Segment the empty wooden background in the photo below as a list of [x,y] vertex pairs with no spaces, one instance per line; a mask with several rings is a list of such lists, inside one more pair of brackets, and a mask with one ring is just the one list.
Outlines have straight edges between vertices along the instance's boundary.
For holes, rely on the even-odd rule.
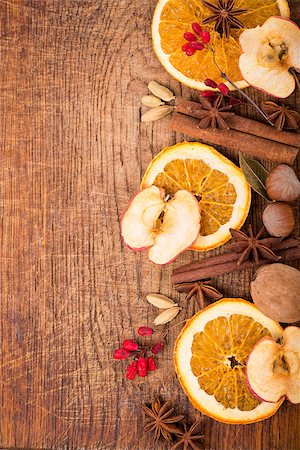
[[[156,0],[0,0],[0,237],[1,316],[0,321],[1,353],[0,358],[0,448],[61,449],[165,449],[164,443],[152,445],[150,440],[142,435],[142,416],[139,404],[152,398],[155,393],[178,404],[178,409],[192,421],[196,415],[176,380],[172,362],[173,342],[182,325],[174,325],[166,349],[159,359],[159,370],[146,379],[128,383],[124,378],[125,363],[112,361],[112,352],[122,339],[134,337],[136,328],[152,321],[157,312],[145,302],[147,292],[161,292],[174,297],[186,308],[176,320],[180,322],[191,315],[196,308],[194,304],[186,305],[184,298],[171,291],[170,274],[173,267],[202,256],[189,252],[181,256],[170,267],[160,268],[149,263],[143,253],[134,254],[123,247],[119,233],[119,218],[133,193],[138,190],[140,179],[151,158],[161,149],[184,138],[169,131],[167,119],[154,124],[140,124],[140,97],[147,92],[147,84],[152,78],[169,85],[178,94],[188,98],[195,94],[170,78],[157,61],[151,47],[150,24]],[[299,408],[286,402],[274,417],[256,425],[229,426],[204,418],[205,450],[299,450]],[[218,278],[215,283],[226,295],[249,297],[248,289],[251,273]],[[255,195],[250,219],[257,229],[260,225],[260,213],[265,203]],[[292,4],[293,17],[299,17],[295,0]],[[235,160],[237,155],[223,151]]]

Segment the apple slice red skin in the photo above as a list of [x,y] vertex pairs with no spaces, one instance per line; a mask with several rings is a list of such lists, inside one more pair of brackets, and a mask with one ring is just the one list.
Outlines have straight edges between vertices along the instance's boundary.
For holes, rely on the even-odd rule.
[[[181,254],[186,251],[193,246],[196,241],[197,241],[198,237],[198,235],[195,240],[185,248],[177,254],[169,261],[163,264],[154,263],[156,264],[154,265],[161,267],[167,265],[171,263]],[[193,194],[190,194],[194,196],[194,200],[197,204],[199,211],[200,216],[201,214],[201,210],[200,205],[196,198]],[[147,255],[148,257],[148,253],[151,247],[150,245],[148,248],[147,246]]]
[[[156,266],[161,267],[168,265],[174,261],[178,256],[189,249],[196,241],[198,237],[197,235],[197,237],[189,246],[185,248],[177,254],[170,260],[165,263],[161,264],[157,263],[154,263]],[[151,247],[147,247],[147,258],[148,256],[148,254]],[[150,262],[152,262],[152,261],[148,258]]]
[[271,401],[264,399],[255,393],[251,386],[247,374],[246,377],[246,383],[248,388],[250,392],[253,396],[254,397],[258,400],[262,402],[273,403],[277,403],[283,399],[286,399],[286,396],[284,395],[280,397],[277,401]]
[[[122,227],[123,218],[130,207],[135,198],[139,195],[141,191],[139,191],[132,197],[127,207],[123,213],[122,214],[120,220],[120,232],[124,246],[131,250],[131,251],[140,252],[144,252],[142,251],[147,250],[152,246],[147,246],[136,248],[129,246],[126,242],[123,236]],[[164,189],[159,187],[158,189],[160,190],[162,198],[163,198],[165,191]]]
[[[263,398],[256,394],[256,393],[251,386],[248,376],[247,369],[246,370],[246,383],[248,388],[252,395],[260,401],[262,402],[273,403],[277,403],[282,400],[287,398],[284,394],[275,401],[270,401]],[[256,343],[249,354],[247,360],[247,364],[251,354],[256,347],[257,345],[266,340],[272,340],[272,338],[268,337],[264,337],[257,342]]]

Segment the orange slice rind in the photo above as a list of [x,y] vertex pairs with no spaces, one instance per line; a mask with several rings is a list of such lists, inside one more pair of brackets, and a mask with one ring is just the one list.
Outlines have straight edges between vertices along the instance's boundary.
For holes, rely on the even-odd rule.
[[[220,77],[220,72],[214,63],[212,52],[206,49],[197,52],[192,56],[187,56],[181,48],[186,42],[183,36],[185,32],[193,32],[192,26],[194,22],[201,24],[202,20],[210,15],[210,11],[204,6],[201,0],[159,0],[154,13],[152,25],[152,33],[153,47],[158,59],[171,76],[189,87],[200,90],[208,89],[203,82],[208,77],[218,82],[225,81]],[[231,36],[227,39],[214,30],[214,23],[204,26],[211,34],[210,45],[214,48],[216,60],[221,70],[226,73],[229,78],[236,83],[239,88],[244,88],[248,86],[247,82],[243,80],[239,67],[239,58],[242,52],[239,43],[239,36],[243,30],[263,24],[268,17],[281,15],[286,18],[291,17],[287,0],[235,0],[235,8],[247,9],[246,13],[239,16],[244,26],[241,30],[231,29]],[[233,89],[232,85],[227,82],[228,88]]]
[[263,420],[273,415],[281,405],[282,401],[275,403],[261,402],[253,396],[247,386],[246,369],[247,358],[253,347],[263,336],[270,336],[276,340],[282,336],[283,330],[279,324],[263,315],[253,304],[242,299],[224,299],[209,306],[190,319],[184,327],[176,341],[174,357],[175,361],[175,366],[179,381],[195,408],[207,415],[221,422],[236,424],[251,423]]

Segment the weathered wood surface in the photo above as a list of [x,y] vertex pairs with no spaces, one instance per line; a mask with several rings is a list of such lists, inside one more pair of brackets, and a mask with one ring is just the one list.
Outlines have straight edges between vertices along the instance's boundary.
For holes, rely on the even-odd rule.
[[[156,311],[145,303],[145,293],[158,291],[176,297],[184,306],[184,298],[171,291],[170,276],[172,268],[200,256],[188,252],[167,268],[158,268],[149,263],[144,254],[134,254],[123,247],[119,233],[119,219],[129,199],[138,188],[141,177],[150,160],[162,148],[184,138],[168,131],[168,118],[153,125],[140,123],[141,106],[138,98],[147,92],[146,84],[151,78],[166,83],[179,95],[190,98],[191,92],[170,78],[157,61],[151,47],[150,23],[156,0],[1,0],[0,5],[0,113],[0,214],[1,308],[0,329],[1,345],[0,368],[1,392],[0,423],[0,448],[109,449],[132,450],[165,449],[164,443],[153,446],[142,434],[142,418],[139,403],[148,400],[156,393],[175,401],[192,421],[196,413],[177,383],[172,362],[172,345],[181,325],[172,328],[168,346],[159,359],[159,370],[147,379],[131,383],[124,380],[124,364],[112,362],[112,351],[123,338],[134,337],[133,330],[153,320]],[[299,408],[286,402],[272,419],[250,426],[227,426],[206,418],[204,422],[205,450],[299,450]],[[219,277],[216,284],[226,295],[249,297],[248,289],[251,273]],[[255,195],[249,219],[257,229],[264,201]],[[191,315],[194,307],[192,302],[178,320]],[[293,0],[293,14],[298,0]]]

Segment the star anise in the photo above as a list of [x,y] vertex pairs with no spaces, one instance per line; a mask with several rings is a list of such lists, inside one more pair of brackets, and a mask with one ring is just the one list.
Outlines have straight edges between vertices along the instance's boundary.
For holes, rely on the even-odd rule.
[[202,426],[202,421],[197,421],[187,430],[187,426],[184,422],[184,430],[180,430],[177,434],[179,440],[176,444],[172,446],[171,450],[175,450],[179,449],[186,450],[190,449],[195,450],[199,450],[203,448],[200,442],[202,441],[203,435],[199,433]]
[[229,130],[230,127],[226,121],[229,117],[233,116],[235,114],[232,112],[227,112],[233,109],[231,105],[222,106],[222,96],[218,96],[212,103],[204,97],[200,97],[200,100],[202,108],[197,111],[197,116],[201,119],[198,125],[199,128],[207,128],[212,127],[213,131],[218,128],[225,130]]
[[274,122],[274,125],[277,130],[282,130],[283,128],[290,129],[298,129],[300,121],[300,115],[298,111],[292,110],[287,104],[283,103],[279,105],[274,102],[270,101],[262,102],[262,109],[266,114],[271,121]]
[[176,434],[181,431],[175,424],[181,421],[185,417],[182,415],[174,415],[174,409],[170,402],[162,403],[156,396],[150,407],[143,404],[142,407],[147,418],[149,419],[144,426],[144,432],[153,432],[154,441],[156,441],[162,436],[167,442],[172,442],[173,438],[172,434]]
[[180,292],[187,292],[187,296],[186,299],[189,300],[195,295],[199,308],[202,309],[204,308],[204,298],[207,297],[213,300],[220,300],[223,296],[216,288],[210,285],[210,281],[208,279],[207,281],[189,282],[178,284],[174,287]]
[[224,35],[228,38],[230,35],[230,28],[243,28],[243,23],[236,17],[247,12],[247,10],[239,8],[234,8],[235,0],[218,0],[216,5],[204,0],[202,2],[206,8],[208,8],[213,14],[208,17],[202,21],[203,24],[207,24],[215,21],[215,30]]
[[271,248],[282,241],[282,238],[271,237],[263,238],[262,237],[266,227],[262,227],[258,234],[254,236],[252,228],[252,225],[249,225],[248,230],[248,235],[240,230],[230,229],[231,234],[234,242],[231,243],[226,246],[226,249],[235,253],[241,254],[237,262],[238,266],[244,262],[252,258],[257,265],[259,262],[259,257],[272,261],[277,261],[278,258]]

